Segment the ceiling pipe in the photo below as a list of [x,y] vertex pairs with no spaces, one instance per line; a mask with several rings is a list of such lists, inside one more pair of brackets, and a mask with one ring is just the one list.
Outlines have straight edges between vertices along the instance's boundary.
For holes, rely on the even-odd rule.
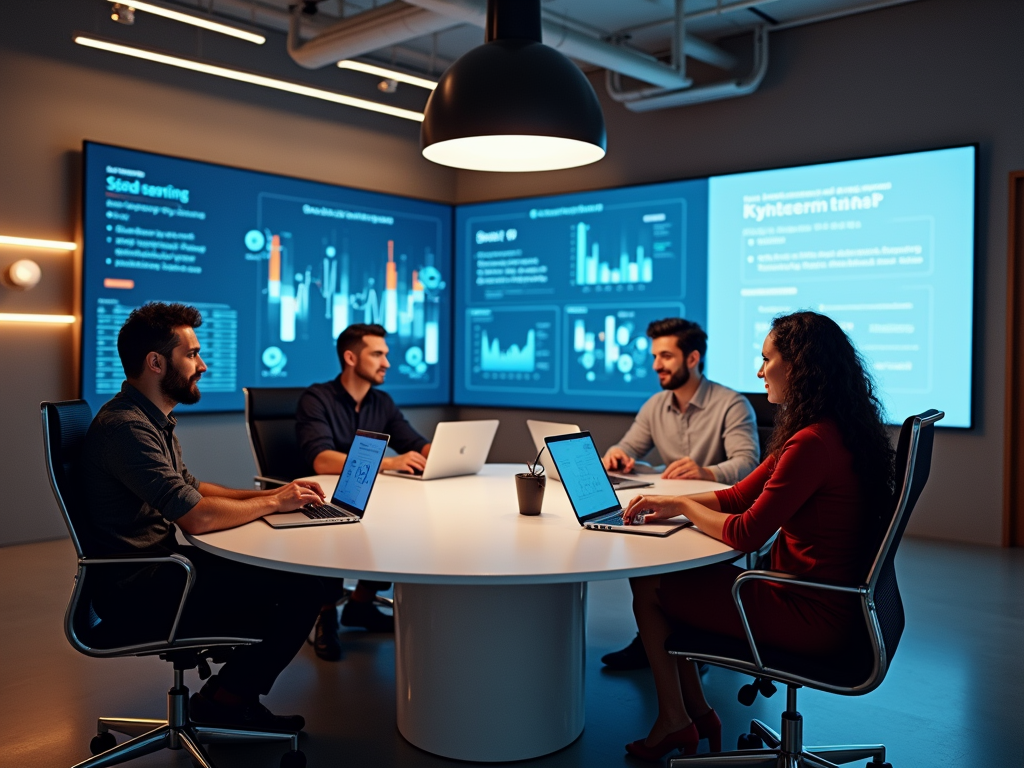
[[[674,67],[667,65],[644,53],[599,40],[579,32],[556,20],[545,18],[542,23],[544,43],[559,50],[569,57],[605,68],[665,89],[685,88],[689,83]],[[477,0],[408,0],[411,4],[479,26],[485,27],[485,7]],[[691,57],[724,69],[731,69],[737,64],[734,56],[705,41],[691,37],[686,39],[686,53]]]
[[316,69],[335,64],[340,60],[355,58],[375,50],[404,42],[411,39],[453,27],[461,23],[456,19],[434,13],[398,0],[341,20],[325,28],[315,37],[303,43],[299,37],[303,13],[300,5],[292,6],[287,45],[288,53],[295,62],[308,69]]
[[622,92],[612,93],[615,83],[609,71],[606,84],[612,97],[624,102],[626,107],[633,112],[644,112],[708,102],[748,95],[756,91],[766,75],[768,66],[768,28],[762,24],[754,32],[754,62],[750,73],[742,79],[710,84],[698,87],[658,93],[648,93],[635,98],[622,98]]
[[[165,0],[165,4],[194,11],[199,11],[226,19],[243,21],[263,29],[288,33],[291,25],[290,12],[252,0],[169,0]],[[388,49],[391,55],[385,56],[383,51],[375,50],[373,54],[361,57],[370,59],[384,66],[394,66],[399,63],[428,72],[432,60],[442,70],[452,62],[400,45],[394,45]],[[314,38],[330,26],[329,17],[322,15],[302,15],[299,24],[299,40]]]

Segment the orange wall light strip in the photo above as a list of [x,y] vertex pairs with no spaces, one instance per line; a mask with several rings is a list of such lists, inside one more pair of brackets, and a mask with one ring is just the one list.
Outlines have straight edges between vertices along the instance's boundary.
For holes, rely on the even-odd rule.
[[75,315],[42,314],[6,313],[0,313],[0,322],[27,323],[68,324],[74,324],[77,320]]
[[0,235],[0,245],[37,248],[72,251],[77,249],[77,243],[68,241],[59,241],[9,236]]

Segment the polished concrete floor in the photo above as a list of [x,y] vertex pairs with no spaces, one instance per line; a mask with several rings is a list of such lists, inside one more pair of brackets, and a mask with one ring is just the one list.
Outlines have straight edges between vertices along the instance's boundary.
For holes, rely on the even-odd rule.
[[[880,689],[864,697],[846,698],[802,690],[800,708],[805,716],[805,739],[810,743],[884,742],[895,768],[950,766],[1024,767],[1024,733],[1020,732],[1024,701],[1024,550],[1004,550],[909,540],[902,547],[897,564],[908,615],[907,630],[888,677]],[[62,635],[62,615],[74,573],[74,552],[66,541],[0,548],[0,766],[23,768],[70,766],[87,757],[97,715],[161,717],[170,675],[167,665],[155,659],[91,659],[74,653]],[[428,768],[450,763],[408,745],[395,729],[394,658],[392,639],[346,633],[347,658],[335,664],[320,662],[307,646],[281,677],[267,703],[277,712],[303,712],[308,724],[303,746],[311,766],[407,766]],[[588,639],[587,726],[579,740],[556,754],[524,763],[532,768],[643,765],[624,755],[623,744],[644,734],[654,718],[653,686],[646,671],[610,675],[600,669],[599,656],[628,642],[634,631],[625,582],[591,584]],[[739,706],[735,693],[745,678],[723,670],[711,670],[707,679],[709,696],[722,716],[728,745],[746,728],[752,715],[776,724],[784,703],[781,693],[750,708]],[[280,749],[216,746],[210,752],[222,768],[277,767]],[[135,762],[140,766],[189,766],[186,754],[165,752]]]

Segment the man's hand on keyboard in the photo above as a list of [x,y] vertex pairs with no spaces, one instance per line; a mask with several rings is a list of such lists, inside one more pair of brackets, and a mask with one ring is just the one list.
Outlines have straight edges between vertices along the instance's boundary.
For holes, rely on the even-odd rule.
[[392,457],[385,458],[381,465],[383,469],[400,471],[412,474],[421,474],[425,468],[426,464],[426,458],[420,453],[416,451],[411,451],[404,454]]
[[271,495],[275,500],[278,512],[286,512],[298,509],[309,503],[321,503],[325,501],[325,493],[319,484],[313,481],[298,480],[287,484],[273,491]]

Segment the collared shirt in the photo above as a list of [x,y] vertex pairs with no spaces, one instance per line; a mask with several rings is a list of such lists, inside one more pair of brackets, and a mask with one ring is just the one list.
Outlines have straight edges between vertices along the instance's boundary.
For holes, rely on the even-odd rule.
[[329,382],[311,385],[303,394],[299,401],[296,416],[296,433],[301,451],[307,464],[311,467],[317,455],[326,450],[348,453],[357,430],[361,429],[390,434],[389,446],[399,453],[419,450],[429,442],[411,426],[388,394],[376,388],[371,388],[362,401],[357,412],[355,401],[342,385],[339,377]]
[[716,481],[731,485],[744,478],[758,465],[760,452],[754,411],[748,400],[733,390],[703,378],[685,410],[679,411],[672,391],[662,391],[652,396],[642,407],[629,430],[617,445],[629,456],[639,460],[655,446],[666,464],[688,456],[700,466],[710,469]]
[[87,433],[81,461],[83,498],[90,522],[89,538],[98,552],[105,554],[129,553],[139,550],[156,550],[174,547],[174,522],[188,512],[203,498],[198,490],[199,481],[188,472],[182,460],[180,443],[174,433],[176,422],[173,416],[166,415],[140,391],[124,381],[120,392],[99,410]]

